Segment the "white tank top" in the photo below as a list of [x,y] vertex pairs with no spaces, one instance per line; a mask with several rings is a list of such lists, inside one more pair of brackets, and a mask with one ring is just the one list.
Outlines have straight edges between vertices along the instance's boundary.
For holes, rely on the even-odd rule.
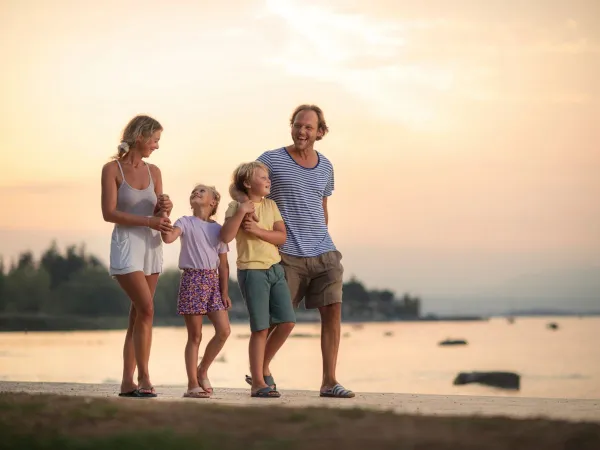
[[152,216],[157,202],[157,197],[154,191],[154,185],[152,176],[150,170],[149,165],[145,163],[149,174],[149,184],[147,188],[141,190],[131,187],[127,182],[122,168],[119,161],[117,161],[123,180],[118,189],[117,198],[117,210],[123,212],[144,216]]

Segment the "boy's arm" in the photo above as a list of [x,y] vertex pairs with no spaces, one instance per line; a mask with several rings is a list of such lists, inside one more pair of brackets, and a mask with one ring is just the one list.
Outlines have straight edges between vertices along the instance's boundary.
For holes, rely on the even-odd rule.
[[277,246],[281,246],[285,243],[287,236],[285,225],[283,221],[278,221],[273,224],[273,230],[266,230],[259,227],[257,223],[247,218],[242,225],[244,230],[262,240]]
[[225,305],[228,310],[231,306],[231,301],[228,294],[229,276],[229,266],[228,262],[227,253],[219,253],[219,265],[218,270],[220,286],[221,296]]
[[231,242],[235,237],[244,219],[245,215],[249,212],[254,212],[254,205],[251,201],[247,201],[247,202],[240,204],[237,209],[233,216],[226,218],[220,232],[220,237],[222,241],[227,244]]
[[163,242],[167,244],[174,242],[179,236],[181,236],[182,231],[181,228],[177,227],[172,227],[174,228],[170,231],[166,233],[161,233],[161,237]]

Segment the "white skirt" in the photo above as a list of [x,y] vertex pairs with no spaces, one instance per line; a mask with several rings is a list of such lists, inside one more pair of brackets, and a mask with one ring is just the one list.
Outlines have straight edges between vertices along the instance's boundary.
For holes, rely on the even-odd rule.
[[146,275],[162,272],[163,259],[162,242],[160,232],[146,227],[115,225],[112,235],[110,253],[110,265],[109,272],[111,276],[124,274],[141,271]]

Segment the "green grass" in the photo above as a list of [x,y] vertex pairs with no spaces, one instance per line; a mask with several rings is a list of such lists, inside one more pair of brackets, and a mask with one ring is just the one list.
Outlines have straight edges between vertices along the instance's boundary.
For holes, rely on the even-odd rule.
[[87,450],[106,449],[149,450],[158,449],[213,450],[327,450],[340,448],[346,450],[405,449],[415,450],[445,449],[576,450],[600,450],[600,423],[572,423],[539,419],[515,420],[505,418],[412,416],[354,408],[349,409],[221,406],[197,401],[173,402],[136,399],[98,398],[0,393],[0,449],[62,450],[81,449]]

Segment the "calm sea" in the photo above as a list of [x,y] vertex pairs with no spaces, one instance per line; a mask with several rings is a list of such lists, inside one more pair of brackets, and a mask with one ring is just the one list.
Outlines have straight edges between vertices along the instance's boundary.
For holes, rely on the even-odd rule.
[[[514,395],[531,397],[600,398],[600,352],[598,345],[599,317],[578,318],[517,318],[513,324],[499,318],[486,321],[462,322],[409,322],[344,324],[338,367],[338,380],[355,391],[437,394],[500,395]],[[77,382],[82,383],[116,383],[120,381],[123,331],[55,332],[0,333],[0,380],[11,381]],[[279,388],[318,390],[321,383],[320,324],[299,324],[271,367]],[[183,353],[187,333],[183,328],[155,328],[151,358],[151,374],[154,385],[186,385]],[[231,336],[218,360],[208,372],[215,387],[245,387],[244,374],[249,373],[247,360],[248,325],[234,324]],[[521,390],[517,392],[476,385],[452,386],[453,379],[460,371],[485,371],[489,370],[512,371],[521,374]],[[447,338],[468,340],[468,346],[440,347],[437,343]],[[205,340],[213,334],[212,325],[207,322],[204,329]],[[559,326],[558,330],[549,330],[546,325],[555,321]]]

